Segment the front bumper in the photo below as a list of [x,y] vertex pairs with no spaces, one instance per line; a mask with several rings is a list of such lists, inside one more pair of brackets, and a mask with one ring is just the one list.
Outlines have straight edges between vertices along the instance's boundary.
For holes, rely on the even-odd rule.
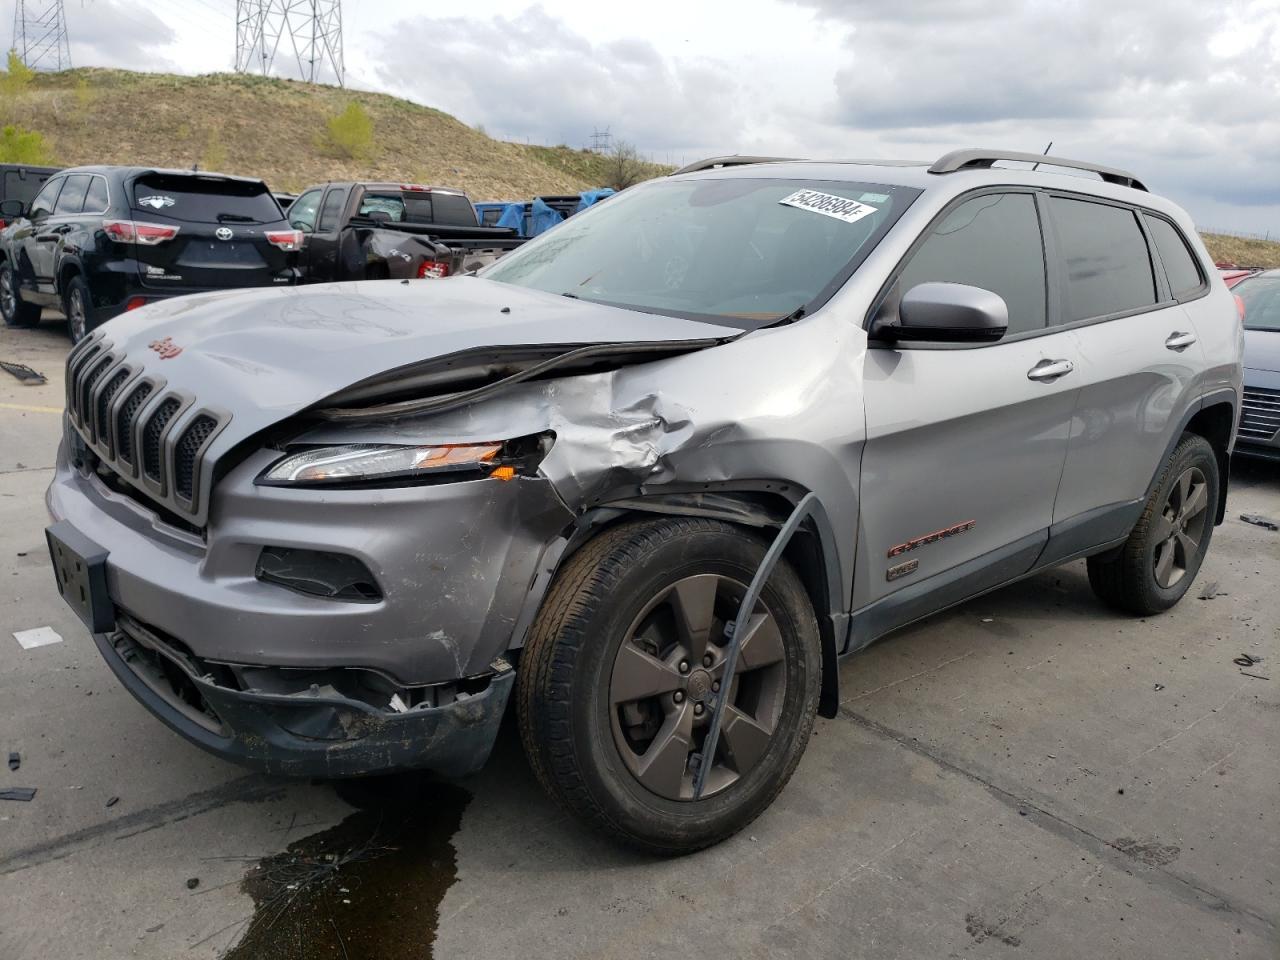
[[130,693],[166,725],[196,745],[220,757],[270,774],[301,777],[339,778],[424,768],[454,778],[480,770],[490,753],[516,675],[508,663],[499,660],[477,693],[458,692],[452,702],[441,706],[419,706],[400,712],[315,686],[306,692],[279,694],[234,689],[217,682],[211,673],[201,674],[191,659],[134,623],[107,634],[94,634],[94,639],[107,664]]

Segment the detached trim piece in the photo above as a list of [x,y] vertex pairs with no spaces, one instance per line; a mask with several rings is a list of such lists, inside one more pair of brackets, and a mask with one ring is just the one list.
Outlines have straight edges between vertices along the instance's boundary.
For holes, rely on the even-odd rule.
[[1052,156],[992,149],[973,148],[949,152],[934,162],[927,170],[932,174],[945,174],[968,169],[989,169],[998,161],[1011,161],[1035,163],[1096,173],[1106,182],[1147,192],[1146,186],[1132,174],[1125,171],[1091,163]]

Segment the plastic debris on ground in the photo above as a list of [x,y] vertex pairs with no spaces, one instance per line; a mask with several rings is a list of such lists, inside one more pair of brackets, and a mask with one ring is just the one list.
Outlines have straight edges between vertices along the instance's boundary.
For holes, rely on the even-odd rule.
[[48,625],[35,628],[12,632],[14,637],[24,650],[28,650],[61,642],[63,638]]
[[45,375],[24,364],[8,361],[0,361],[0,368],[9,373],[25,385],[36,386],[46,383],[47,379]]
[[1252,514],[1241,514],[1240,519],[1247,523],[1265,528],[1274,531],[1280,531],[1280,523],[1263,516]]
[[32,800],[37,792],[37,788],[21,787],[15,787],[0,789],[0,800],[9,800],[26,802]]
[[9,753],[8,758],[8,766],[11,771],[15,771],[19,769],[21,761],[21,758],[19,753],[15,751]]

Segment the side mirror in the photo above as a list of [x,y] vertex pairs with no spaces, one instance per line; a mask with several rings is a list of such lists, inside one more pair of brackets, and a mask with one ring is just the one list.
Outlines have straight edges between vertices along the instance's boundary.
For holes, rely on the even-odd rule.
[[11,198],[0,201],[0,216],[7,220],[11,220],[25,215],[26,211],[26,204],[21,200],[15,198]]
[[1003,297],[986,289],[958,283],[926,282],[912,287],[900,300],[897,324],[877,324],[873,329],[877,338],[897,341],[966,342],[993,342],[1002,339],[1008,327],[1008,309]]

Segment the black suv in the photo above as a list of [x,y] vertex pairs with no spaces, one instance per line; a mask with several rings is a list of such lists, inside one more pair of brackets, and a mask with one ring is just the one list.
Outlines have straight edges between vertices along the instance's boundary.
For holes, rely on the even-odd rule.
[[189,171],[129,167],[95,166],[66,169],[51,178],[28,205],[9,199],[0,204],[0,216],[13,221],[0,234],[0,311],[7,326],[32,326],[39,320],[41,307],[61,307],[67,318],[69,334],[74,342],[108,318],[158,299],[216,289],[290,284],[296,280],[295,258],[303,238],[289,223],[265,183],[260,180]]

